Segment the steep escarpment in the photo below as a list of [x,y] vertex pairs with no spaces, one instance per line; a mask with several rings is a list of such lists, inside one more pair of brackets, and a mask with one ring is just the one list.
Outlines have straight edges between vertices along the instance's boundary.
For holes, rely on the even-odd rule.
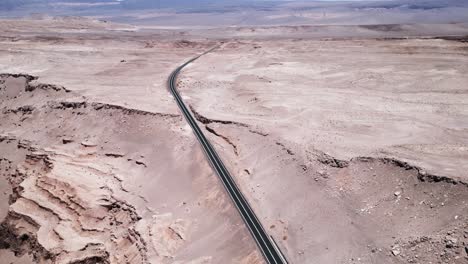
[[[93,102],[60,86],[38,83],[37,78],[27,75],[4,75],[0,77],[2,86],[0,90],[0,166],[1,186],[7,195],[1,197],[0,232],[0,250],[11,252],[18,257],[29,256],[36,263],[172,263],[176,261],[184,262],[190,260],[216,261],[227,256],[240,262],[247,260],[260,263],[261,258],[257,255],[253,242],[232,244],[231,241],[248,239],[248,233],[241,227],[239,219],[215,178],[211,176],[209,168],[188,132],[180,129],[183,119],[176,113],[164,113],[150,112],[99,102]],[[216,242],[220,244],[220,250],[202,245]],[[185,161],[182,165],[175,162],[174,156]],[[193,252],[187,255],[179,256],[181,250]],[[202,246],[205,250],[191,250]]]
[[[93,162],[81,162],[73,161],[72,157],[60,156],[53,153],[48,153],[32,147],[25,151],[24,159],[18,165],[16,169],[7,175],[13,191],[9,212],[2,225],[4,233],[9,234],[3,248],[7,248],[13,244],[13,250],[20,254],[31,250],[36,260],[48,260],[58,263],[68,263],[93,259],[100,259],[104,263],[129,261],[137,263],[143,263],[147,261],[146,246],[140,235],[134,228],[140,217],[133,206],[124,201],[126,192],[121,185],[119,178],[103,168],[96,168]],[[7,144],[14,144],[18,149],[18,142],[10,138]],[[93,186],[80,184],[93,182]],[[95,198],[91,194],[98,194]]]
[[[308,259],[319,259],[323,255],[331,254],[336,259],[346,258],[351,263],[420,263],[439,262],[464,263],[468,258],[466,247],[468,243],[466,231],[468,224],[468,183],[455,177],[434,174],[401,158],[380,155],[342,160],[310,146],[301,146],[273,135],[262,135],[250,132],[250,126],[241,126],[229,121],[218,122],[212,121],[206,125],[208,137],[217,145],[245,194],[258,214],[262,215],[264,224],[288,257],[299,263],[308,263]],[[204,124],[209,118],[198,113],[200,123]]]

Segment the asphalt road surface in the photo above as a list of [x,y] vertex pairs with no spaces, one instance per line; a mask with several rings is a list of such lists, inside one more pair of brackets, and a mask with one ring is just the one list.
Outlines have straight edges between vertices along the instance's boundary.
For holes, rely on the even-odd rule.
[[211,166],[219,177],[246,225],[268,264],[286,264],[287,262],[277,245],[271,236],[269,236],[263,227],[245,198],[244,197],[227,169],[218,155],[197,124],[191,113],[186,106],[177,90],[177,77],[184,67],[191,63],[203,55],[213,50],[214,48],[188,61],[173,71],[168,80],[168,86],[185,118],[193,130],[194,133],[201,145]]

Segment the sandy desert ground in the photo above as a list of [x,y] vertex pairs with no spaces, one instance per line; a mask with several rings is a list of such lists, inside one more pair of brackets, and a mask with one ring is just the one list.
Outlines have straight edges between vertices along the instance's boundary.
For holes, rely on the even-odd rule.
[[[221,39],[216,39],[216,30],[179,32],[170,30],[138,31],[119,25],[78,20],[33,22],[12,20],[1,23],[0,48],[0,176],[1,257],[15,263],[264,263],[254,243],[178,110],[166,87],[166,79],[172,70],[187,59],[214,46],[219,47],[189,66],[178,80],[182,95],[215,145],[261,220],[291,263],[466,263],[468,259],[468,88],[468,45],[464,38],[450,40],[428,36],[415,37],[415,26],[404,26],[405,30],[353,27],[354,32],[361,32],[360,38],[343,38],[343,28],[265,28],[257,35],[250,29],[220,31]],[[301,39],[294,35],[301,30],[314,33]],[[452,25],[453,32],[463,32],[467,25]],[[45,30],[52,24],[59,33]],[[322,39],[317,31],[328,31]]]
[[[467,43],[435,39],[369,40],[328,40],[232,41],[203,57],[186,70],[180,81],[183,93],[204,122],[214,141],[218,143],[254,206],[277,237],[283,237],[282,244],[291,260],[298,263],[408,263],[425,263],[443,261],[462,263],[467,262],[465,249],[448,247],[445,240],[453,235],[459,243],[466,243],[467,181],[468,139],[467,84],[468,62]],[[397,257],[392,252],[392,248],[398,248]]]

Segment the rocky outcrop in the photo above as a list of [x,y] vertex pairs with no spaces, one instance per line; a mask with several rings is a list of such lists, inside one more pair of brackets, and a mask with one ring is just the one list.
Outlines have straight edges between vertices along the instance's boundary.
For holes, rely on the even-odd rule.
[[73,157],[58,156],[52,153],[42,153],[37,151],[27,153],[15,172],[9,175],[9,179],[13,192],[9,214],[1,225],[2,232],[5,236],[2,241],[1,248],[11,248],[19,254],[31,253],[37,261],[43,261],[57,263],[97,263],[91,261],[98,261],[102,263],[147,263],[146,243],[135,229],[136,225],[141,218],[133,206],[124,201],[126,191],[121,185],[118,175],[114,175],[104,167],[100,167],[92,163],[74,161]]

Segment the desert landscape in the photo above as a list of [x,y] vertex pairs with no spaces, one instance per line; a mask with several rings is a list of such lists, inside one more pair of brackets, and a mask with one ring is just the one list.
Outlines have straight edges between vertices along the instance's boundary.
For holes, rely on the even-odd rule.
[[[315,25],[299,19],[270,20],[287,17],[279,3],[271,10],[247,9],[265,15],[241,25],[230,25],[243,17],[229,12],[229,23],[209,28],[211,16],[198,25],[186,26],[206,15],[204,10],[173,13],[164,9],[165,16],[133,11],[124,19],[120,15],[112,21],[103,21],[118,11],[85,17],[39,16],[0,18],[0,253],[3,263],[270,263],[231,198],[168,87],[168,78],[175,69],[193,57],[201,56],[181,70],[176,83],[180,95],[203,132],[216,150],[267,233],[289,263],[468,263],[468,22],[459,11],[448,10],[458,22],[424,20],[420,23],[384,24],[341,24],[344,10],[329,13],[325,24]],[[302,18],[322,13],[314,7],[300,9]],[[414,19],[408,11],[397,19]],[[293,3],[285,6],[297,10]],[[331,13],[337,20],[330,22]]]

